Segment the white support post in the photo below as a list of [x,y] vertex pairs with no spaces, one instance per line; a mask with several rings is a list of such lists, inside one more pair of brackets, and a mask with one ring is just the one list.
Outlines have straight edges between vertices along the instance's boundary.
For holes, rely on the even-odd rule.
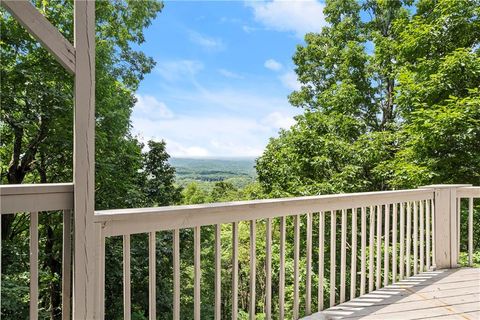
[[458,267],[458,260],[459,256],[458,247],[458,222],[459,224],[457,213],[457,189],[461,187],[467,187],[472,185],[429,185],[421,188],[428,188],[432,189],[434,193],[435,209],[435,219],[433,223],[434,225],[435,259],[433,263],[436,269],[454,268]]
[[99,292],[98,287],[99,282],[97,269],[99,239],[100,231],[100,225],[94,225],[94,185],[95,99],[95,2],[86,0],[74,0],[74,40],[75,52],[74,117],[74,218],[75,233],[74,254],[73,311],[74,319],[96,319],[100,318]]

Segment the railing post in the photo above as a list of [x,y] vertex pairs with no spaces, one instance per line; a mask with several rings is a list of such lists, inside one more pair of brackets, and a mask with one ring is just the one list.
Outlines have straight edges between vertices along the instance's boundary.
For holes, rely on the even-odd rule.
[[460,237],[458,230],[459,223],[459,212],[457,212],[457,189],[463,187],[472,186],[470,185],[452,185],[447,184],[443,185],[432,185],[421,187],[422,188],[429,188],[433,190],[434,194],[435,208],[433,226],[435,230],[434,248],[435,252],[435,260],[433,264],[436,269],[454,268],[458,267],[458,260],[459,256],[458,245]]
[[100,226],[94,224],[95,188],[94,180],[95,176],[95,84],[95,2],[86,0],[74,0],[74,35],[75,61],[74,102],[74,160],[73,164],[74,180],[74,251],[73,296],[73,319],[77,320],[81,319],[90,320],[100,318],[99,289],[98,269],[100,265],[99,250],[99,245],[101,237]]

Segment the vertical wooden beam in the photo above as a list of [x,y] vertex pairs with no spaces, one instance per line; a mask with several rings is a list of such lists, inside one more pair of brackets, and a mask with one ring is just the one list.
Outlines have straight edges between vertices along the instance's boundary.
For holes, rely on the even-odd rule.
[[308,213],[307,216],[306,249],[306,263],[307,267],[306,272],[306,291],[305,300],[306,308],[305,306],[306,315],[311,315],[311,289],[312,267],[312,213]]
[[382,267],[381,262],[382,255],[381,255],[382,233],[382,208],[381,204],[376,206],[377,214],[377,228],[376,249],[375,253],[376,255],[376,266],[375,287],[377,290],[381,288],[381,271]]
[[364,295],[365,293],[366,277],[366,240],[367,236],[366,219],[366,207],[362,207],[361,210],[361,270],[360,291],[360,295]]
[[[157,262],[156,255],[156,232],[150,232],[148,241],[149,251],[149,305],[148,303],[149,309],[149,320],[156,320],[156,260]],[[175,261],[175,256],[174,257],[174,263]],[[175,249],[173,253],[175,254]],[[175,243],[175,236],[174,241]]]
[[432,212],[433,222],[433,230],[432,239],[434,246],[434,264],[437,269],[448,268],[456,268],[458,265],[458,259],[459,255],[458,248],[458,241],[459,237],[458,232],[457,197],[457,188],[472,186],[470,185],[433,185],[422,187],[433,189],[434,195],[434,208]]
[[255,320],[256,316],[256,220],[251,220],[250,223],[250,279],[249,288],[250,286],[249,294],[250,298],[249,305],[249,317],[251,320]]
[[74,108],[74,213],[75,238],[74,251],[74,294],[73,313],[75,319],[98,319],[100,315],[97,295],[99,294],[96,268],[98,260],[98,245],[96,241],[100,232],[96,232],[93,219],[94,213],[94,189],[95,117],[95,1],[74,0],[74,44],[76,55],[75,63]]
[[340,268],[340,303],[345,302],[346,290],[346,253],[347,231],[347,210],[342,210],[341,223],[341,254],[340,261],[341,259]]
[[331,220],[330,243],[330,303],[329,307],[333,307],[335,305],[336,285],[336,211],[332,209],[331,214]]
[[426,204],[426,254],[426,267],[428,272],[430,269],[431,249],[430,245],[431,241],[430,236],[430,232],[432,223],[431,222],[430,215],[431,201],[427,199]]
[[130,235],[124,235],[123,238],[123,305],[124,309],[123,314],[124,312],[123,320],[131,320],[131,258]]
[[471,267],[473,264],[473,210],[474,205],[473,201],[473,197],[470,197],[468,203],[469,201],[468,228],[468,265]]
[[201,228],[202,227],[198,226],[194,228],[194,320],[200,320],[201,316],[201,287],[200,289],[201,283]]
[[374,207],[370,205],[369,214],[369,220],[370,224],[369,229],[369,274],[368,281],[369,279],[368,288],[368,292],[369,292],[373,291],[374,287],[374,248],[375,226],[375,214]]
[[350,285],[350,300],[354,299],[356,295],[357,270],[357,208],[352,208],[352,242],[351,247],[352,245],[351,258],[351,270],[350,274],[351,278]]
[[30,215],[30,307],[29,314],[31,320],[35,320],[38,319],[38,301],[39,291],[38,287],[39,282],[38,263],[38,212],[31,212]]
[[62,268],[62,319],[67,320],[71,319],[71,281],[72,277],[71,270],[72,257],[71,222],[71,210],[63,210],[63,233]]
[[413,213],[413,253],[414,257],[413,262],[413,273],[415,276],[418,272],[418,208],[419,202],[415,201],[413,203],[414,208]]
[[389,246],[390,230],[390,206],[391,205],[387,204],[383,207],[385,208],[385,212],[384,241],[384,279],[383,286],[387,286],[389,282]]
[[400,203],[400,235],[399,256],[399,280],[403,280],[404,276],[405,265],[404,260],[405,262],[405,211],[404,202]]
[[293,319],[299,319],[299,292],[300,288],[299,283],[299,278],[300,274],[299,270],[300,266],[300,216],[295,214],[294,219],[294,269],[293,304]]
[[411,262],[410,264],[411,258],[411,226],[412,222],[411,213],[411,204],[412,203],[408,202],[406,203],[407,207],[406,212],[407,210],[407,214],[406,221],[407,219],[406,228],[406,255],[405,253],[406,259],[405,258],[406,263],[406,271],[405,273],[406,277],[410,277],[411,269]]
[[280,254],[279,269],[280,267],[279,274],[279,319],[282,320],[285,318],[285,261],[286,239],[286,217],[282,216],[280,219],[280,251],[279,256]]
[[221,253],[222,255],[221,248],[221,224],[217,224],[215,227],[215,320],[221,320]]
[[239,229],[238,222],[232,222],[232,245],[233,249],[232,256],[232,320],[236,320],[238,317],[238,275],[239,271],[238,264],[239,254],[238,250],[239,238]]
[[272,318],[271,313],[271,307],[272,285],[272,248],[271,244],[272,240],[272,219],[268,218],[266,223],[266,269],[265,274],[266,272],[265,287],[265,316],[267,320],[269,320]]
[[397,208],[398,204],[394,202],[393,206],[392,215],[393,222],[392,220],[392,275],[392,283],[395,283],[397,280],[397,231],[398,227],[397,218]]
[[179,228],[174,230],[173,247],[173,320],[180,320],[180,295],[181,291],[180,266],[180,232]]
[[322,311],[324,306],[324,260],[325,242],[324,244],[325,236],[325,214],[323,211],[319,213],[319,243],[318,262],[319,266],[318,275],[318,311]]

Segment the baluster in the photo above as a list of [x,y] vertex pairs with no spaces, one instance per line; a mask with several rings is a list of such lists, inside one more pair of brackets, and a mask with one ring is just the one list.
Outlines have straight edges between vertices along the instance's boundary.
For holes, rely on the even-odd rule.
[[341,255],[340,278],[340,303],[341,303],[345,302],[346,280],[346,247],[347,235],[346,237],[347,229],[347,210],[342,210],[341,234]]
[[[156,320],[156,232],[150,232],[149,235],[149,320]],[[174,256],[175,254],[175,247],[174,249]],[[175,242],[175,236],[174,238],[174,244]],[[174,259],[175,262],[175,256]],[[175,278],[174,281],[175,284]]]
[[334,306],[335,304],[336,279],[336,212],[334,209],[331,213],[331,223],[330,246],[330,307]]
[[352,241],[351,264],[351,270],[350,275],[351,273],[350,295],[350,300],[354,299],[356,295],[356,280],[357,252],[357,209],[355,208],[353,209],[352,210]]
[[131,279],[130,256],[130,235],[123,235],[123,287],[124,309],[124,320],[131,320]]
[[369,241],[369,285],[368,292],[369,292],[373,291],[374,285],[374,248],[375,226],[375,215],[374,208],[375,207],[371,206],[369,211],[370,215]]
[[216,224],[215,227],[215,320],[221,320],[221,224]]
[[238,240],[238,222],[232,222],[232,240],[233,244],[232,263],[232,319],[235,320],[238,318]]
[[469,208],[468,229],[468,253],[469,251],[468,262],[469,266],[472,266],[473,262],[473,199],[471,196],[469,199]]
[[194,315],[193,316],[195,320],[200,320],[201,300],[200,293],[200,285],[202,277],[202,272],[200,268],[201,267],[200,262],[200,255],[201,251],[200,244],[201,242],[200,229],[199,225],[193,229],[194,245],[194,249],[193,253],[194,257],[193,265],[194,269],[194,287],[193,298],[194,302],[193,307],[193,311]]
[[38,319],[38,212],[31,212],[30,215],[30,319],[34,320]]
[[294,288],[293,314],[293,319],[299,319],[299,262],[300,256],[299,258],[300,248],[300,216],[296,215],[294,218]]
[[360,295],[365,295],[366,277],[366,239],[367,237],[366,232],[367,234],[366,227],[366,208],[362,206],[361,211],[361,270],[360,291]]
[[201,293],[200,289],[201,279],[201,228],[202,227],[198,226],[194,228],[194,320],[200,320],[201,316]]
[[307,231],[306,238],[307,236],[306,243],[306,262],[307,266],[306,275],[306,314],[309,315],[311,314],[311,282],[312,260],[312,213],[307,213]]
[[265,298],[265,311],[266,319],[269,320],[271,319],[271,306],[272,284],[271,282],[272,278],[271,270],[272,260],[272,251],[271,247],[272,237],[272,219],[268,217],[266,227],[266,272],[265,291],[266,289]]
[[[457,222],[457,242],[456,240],[457,248],[457,259],[458,259],[461,251],[460,252],[461,233],[461,198],[456,198],[457,210],[456,208]],[[457,261],[458,264],[458,260]]]
[[[98,255],[98,282],[99,280],[98,287],[99,292],[98,294],[97,301],[99,309],[99,319],[105,319],[105,238],[99,225],[98,224],[96,230],[98,233],[99,246]],[[62,312],[62,319],[71,319],[70,312],[66,313],[67,312]],[[63,302],[63,296],[62,299]]]
[[418,272],[418,204],[417,202],[413,202],[413,206],[414,211],[413,222],[414,223],[413,230],[413,246],[414,256],[413,273],[415,276]]
[[406,238],[406,277],[410,277],[410,270],[411,266],[410,262],[411,246],[411,203],[407,202],[407,220],[406,229],[407,233]]
[[384,245],[384,277],[383,286],[387,286],[389,282],[389,248],[390,226],[390,205],[387,204],[384,206],[385,210],[385,218]]
[[399,280],[403,280],[404,279],[405,259],[405,211],[404,202],[400,203],[400,235],[399,262],[399,270],[400,274],[399,276]]
[[318,287],[318,311],[322,311],[324,307],[324,256],[325,246],[324,242],[325,238],[325,213],[320,211],[319,216],[319,253],[318,251],[319,257],[319,265],[318,276],[319,280]]
[[420,253],[419,272],[423,272],[424,271],[425,263],[424,254],[425,256],[425,244],[424,219],[424,201],[420,201],[420,214],[419,219],[420,227],[419,225],[420,231],[420,241],[419,245]]
[[[72,273],[71,275],[72,257],[71,218],[71,210],[63,210],[63,239],[62,262],[62,319],[64,320],[71,319],[71,281]],[[101,296],[102,301],[104,296]],[[101,310],[105,310],[102,307]]]
[[174,320],[180,320],[180,290],[181,292],[180,283],[180,232],[179,228],[174,230],[173,249],[173,270],[174,288],[173,292],[174,296],[173,305],[173,316]]
[[286,219],[283,215],[280,220],[280,259],[279,282],[279,319],[284,320],[285,296],[285,253],[286,231]]
[[435,266],[436,266],[435,262],[436,260],[436,256],[435,249],[436,245],[435,238],[435,231],[436,233],[435,226],[435,202],[432,198],[431,203],[431,213],[432,219],[431,217],[432,223],[432,265]]
[[256,274],[256,221],[251,219],[250,224],[250,280],[249,287],[250,295],[249,316],[251,320],[255,319],[255,309],[256,304],[255,300]]
[[431,224],[430,215],[430,200],[426,200],[426,219],[425,217],[426,223],[426,267],[428,272],[430,270],[431,262],[431,255],[430,240],[431,242],[430,235]]
[[382,233],[382,207],[379,205],[376,206],[377,214],[377,231],[376,252],[376,284],[375,288],[378,290],[381,286],[381,255]]
[[393,244],[392,253],[392,283],[395,283],[397,280],[397,230],[398,226],[397,215],[397,203],[393,203],[392,216],[392,246]]

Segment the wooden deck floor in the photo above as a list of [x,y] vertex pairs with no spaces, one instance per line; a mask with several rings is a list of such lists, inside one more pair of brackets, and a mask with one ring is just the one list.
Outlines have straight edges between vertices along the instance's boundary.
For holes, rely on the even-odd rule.
[[422,273],[385,288],[369,293],[350,301],[304,318],[304,320],[345,319],[400,319],[404,320],[411,319],[464,319],[480,320],[480,269],[467,268],[442,270]]

